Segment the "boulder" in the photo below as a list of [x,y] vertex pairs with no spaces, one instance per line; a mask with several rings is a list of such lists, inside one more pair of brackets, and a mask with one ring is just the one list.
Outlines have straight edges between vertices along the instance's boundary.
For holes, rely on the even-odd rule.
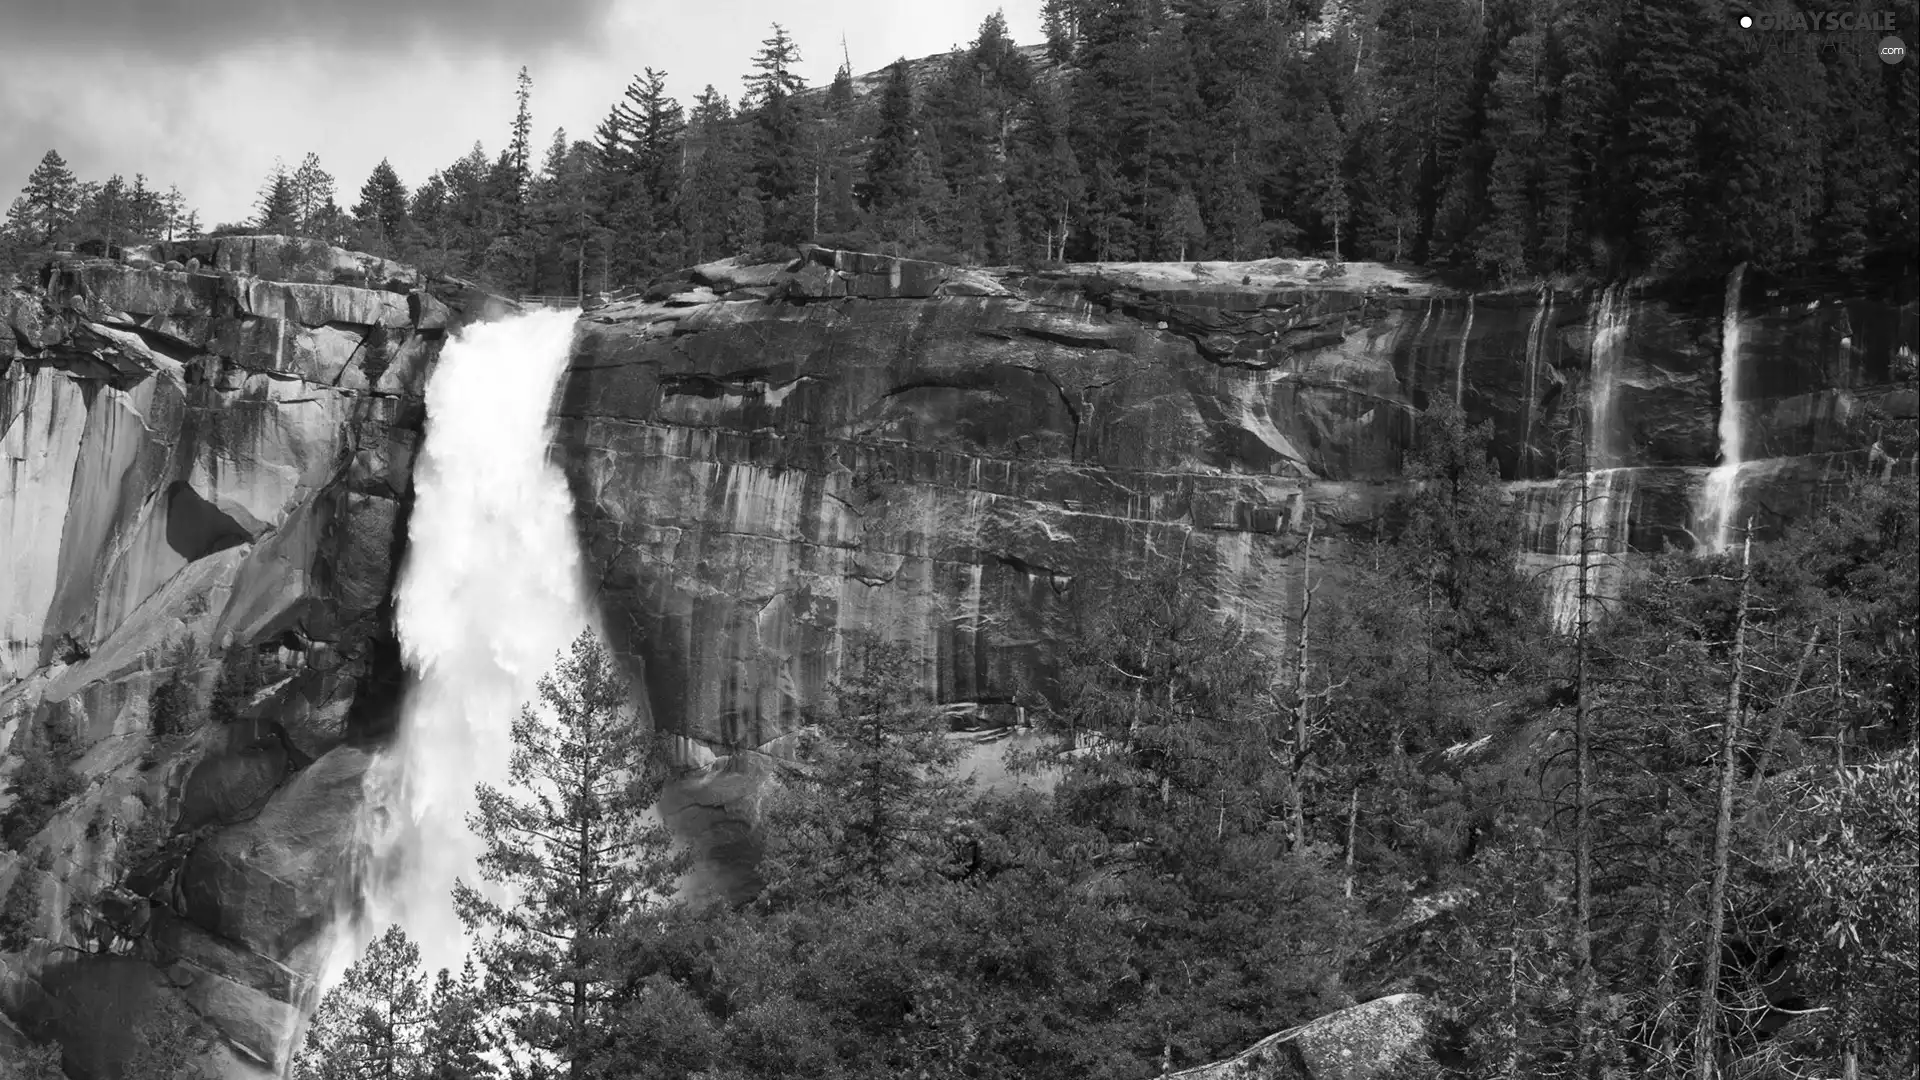
[[1423,995],[1407,993],[1380,998],[1335,1012],[1266,1038],[1233,1058],[1164,1075],[1163,1080],[1386,1080],[1390,1077],[1398,1080],[1429,1060],[1424,1049],[1430,1004]]

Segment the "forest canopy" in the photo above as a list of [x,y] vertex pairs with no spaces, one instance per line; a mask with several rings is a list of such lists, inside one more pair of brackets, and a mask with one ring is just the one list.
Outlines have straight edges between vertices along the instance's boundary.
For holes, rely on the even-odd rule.
[[[777,24],[752,58],[737,95],[709,85],[686,104],[667,93],[667,72],[646,66],[590,135],[560,131],[535,144],[532,77],[522,69],[501,148],[473,150],[409,185],[383,160],[358,187],[340,190],[314,154],[265,178],[255,218],[222,228],[302,233],[477,279],[503,292],[568,295],[630,288],[665,270],[726,256],[785,251],[801,241],[985,264],[1322,256],[1439,266],[1499,282],[1722,273],[1739,262],[1782,273],[1897,267],[1920,251],[1920,116],[1915,110],[1920,64],[1882,64],[1864,38],[1743,31],[1720,5],[1700,0],[1335,0],[1046,0],[1046,42],[1016,45],[1002,16],[989,17],[967,47],[858,78],[844,65],[829,86],[808,88],[795,71],[802,45]],[[196,234],[205,224],[143,177],[79,181],[50,150],[9,211],[4,237],[11,262],[61,240],[109,243]],[[1895,25],[1920,22],[1915,0],[1893,0]]]

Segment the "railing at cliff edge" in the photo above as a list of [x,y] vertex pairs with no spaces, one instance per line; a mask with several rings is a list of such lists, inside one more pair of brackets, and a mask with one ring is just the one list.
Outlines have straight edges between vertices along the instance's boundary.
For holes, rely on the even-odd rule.
[[[594,306],[590,303],[583,306],[582,298],[575,296],[548,296],[524,295],[519,298],[519,303],[525,306],[540,306],[559,309],[572,309],[587,306]],[[592,301],[600,298],[595,297],[588,300]]]

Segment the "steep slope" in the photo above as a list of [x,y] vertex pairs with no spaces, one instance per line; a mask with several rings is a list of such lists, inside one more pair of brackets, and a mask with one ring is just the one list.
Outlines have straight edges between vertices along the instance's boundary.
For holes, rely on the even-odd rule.
[[[1311,263],[1084,266],[1050,274],[984,271],[817,249],[791,266],[712,265],[585,317],[563,407],[565,452],[606,620],[644,679],[656,722],[719,754],[774,744],[831,672],[838,635],[859,628],[912,644],[939,699],[1002,724],[1021,688],[1044,688],[1068,589],[1087,573],[1154,553],[1215,561],[1226,570],[1220,603],[1271,636],[1297,608],[1295,558],[1309,523],[1323,536],[1373,530],[1415,438],[1417,413],[1446,397],[1494,429],[1496,453],[1529,522],[1527,541],[1542,564],[1555,562],[1594,414],[1605,423],[1617,544],[1645,551],[1690,540],[1700,490],[1717,454],[1721,314],[1718,301],[1625,296],[1536,294],[1471,296],[1383,267],[1357,265],[1327,281]],[[1740,510],[1776,526],[1870,457],[1867,405],[1911,413],[1912,395],[1894,369],[1913,360],[1916,306],[1877,298],[1770,299],[1744,316],[1749,451]]]
[[[288,237],[232,237],[51,266],[37,289],[0,296],[0,623],[0,723],[10,772],[30,747],[66,734],[77,744],[81,787],[19,851],[0,854],[0,893],[25,874],[38,906],[26,950],[0,956],[0,1006],[27,1033],[61,1039],[74,1077],[109,1076],[148,1006],[173,994],[213,1022],[232,1049],[230,1069],[276,1068],[316,966],[315,937],[331,918],[368,752],[359,744],[391,727],[402,676],[389,622],[388,594],[402,537],[424,380],[452,323],[484,308],[485,298],[452,282],[424,282],[410,269]],[[177,677],[201,714],[225,656],[257,658],[265,683],[235,721],[160,740],[152,731],[154,690]],[[159,824],[171,838],[141,835]]]

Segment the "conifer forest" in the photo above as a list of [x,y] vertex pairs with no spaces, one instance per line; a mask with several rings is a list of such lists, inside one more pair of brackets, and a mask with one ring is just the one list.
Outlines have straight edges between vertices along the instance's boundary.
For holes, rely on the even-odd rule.
[[[264,176],[251,220],[207,222],[167,178],[81,177],[48,148],[0,226],[0,271],[24,313],[74,260],[223,237],[298,237],[369,255],[481,293],[602,312],[667,302],[692,267],[795,269],[808,247],[1037,280],[1092,279],[1088,265],[1311,262],[1322,285],[1364,262],[1463,290],[1468,331],[1493,296],[1555,298],[1633,288],[1695,306],[1733,339],[1742,296],[1870,296],[1893,314],[1875,394],[1847,412],[1818,500],[1724,524],[1724,544],[1597,535],[1612,473],[1590,414],[1552,468],[1514,465],[1513,436],[1475,396],[1462,336],[1457,385],[1420,390],[1392,477],[1339,478],[1357,509],[1268,530],[1290,607],[1259,632],[1228,602],[1228,562],[1149,541],[1057,574],[1016,565],[1062,629],[1010,645],[1043,657],[995,706],[1020,719],[996,780],[982,779],[909,645],[867,628],[835,633],[837,663],[774,753],[742,744],[701,767],[752,774],[732,806],[747,870],[717,886],[663,814],[690,762],[684,739],[635,721],[634,702],[667,700],[591,630],[557,655],[510,727],[510,769],[477,785],[465,824],[480,857],[448,899],[471,946],[463,964],[435,967],[401,925],[374,926],[306,1006],[275,1070],[289,1080],[1152,1080],[1440,1080],[1920,1080],[1920,451],[1912,294],[1920,252],[1920,64],[1740,28],[1736,16],[1788,7],[1677,0],[1045,0],[1043,42],[1016,42],[998,15],[955,51],[806,85],[800,51],[833,49],[773,25],[738,83],[675,99],[663,58],[649,55],[595,130],[540,132],[538,69],[500,89],[499,125],[428,176],[334,177],[315,153]],[[0,966],[85,945],[109,892],[162,905],[159,865],[198,866],[180,798],[133,824],[63,824],[103,769],[159,778],[218,731],[266,729],[265,695],[324,634],[289,616],[242,648],[208,638],[154,644],[135,751],[111,762],[77,704],[21,713],[0,777],[0,858],[20,866],[0,900]],[[228,1080],[209,1054],[241,1039],[186,989],[143,1013],[117,1062],[96,1072],[30,1025],[0,1018],[0,1080]],[[1362,1031],[1343,1073],[1289,1042],[1222,1067],[1266,1038],[1400,995],[1424,1002],[1402,1053],[1393,1031]],[[778,380],[779,360],[659,377],[697,426]],[[103,893],[52,886],[84,827],[116,836]],[[251,384],[160,348],[188,412]],[[807,425],[759,419],[726,451],[660,441],[657,458],[746,459]],[[224,528],[193,566],[273,536],[230,497],[194,511]],[[907,481],[847,454],[847,515],[911,515],[873,491]],[[370,439],[339,451],[337,531],[361,530]],[[1557,482],[1570,500],[1547,544],[1574,567],[1547,581],[1526,494]],[[1796,12],[1878,12],[1915,40],[1920,3],[1799,0]],[[1095,412],[1054,382],[1071,415],[1074,483],[1093,471]],[[1051,347],[1122,349],[1089,323],[1030,335]],[[986,381],[931,376],[886,392],[981,393]],[[321,767],[283,731],[256,743],[317,777]],[[89,657],[47,631],[47,681]],[[782,593],[752,619],[831,619]],[[769,351],[815,308],[767,318]],[[618,540],[673,553],[633,515]],[[186,499],[207,474],[181,466],[165,499]],[[6,974],[0,1012],[38,1009]],[[749,505],[717,482],[684,501]],[[0,379],[0,414],[38,407]],[[568,466],[576,498],[611,475]],[[863,589],[906,573],[860,562]],[[41,346],[22,329],[0,366]],[[26,469],[23,434],[0,457]],[[814,468],[798,449],[772,470]]]

